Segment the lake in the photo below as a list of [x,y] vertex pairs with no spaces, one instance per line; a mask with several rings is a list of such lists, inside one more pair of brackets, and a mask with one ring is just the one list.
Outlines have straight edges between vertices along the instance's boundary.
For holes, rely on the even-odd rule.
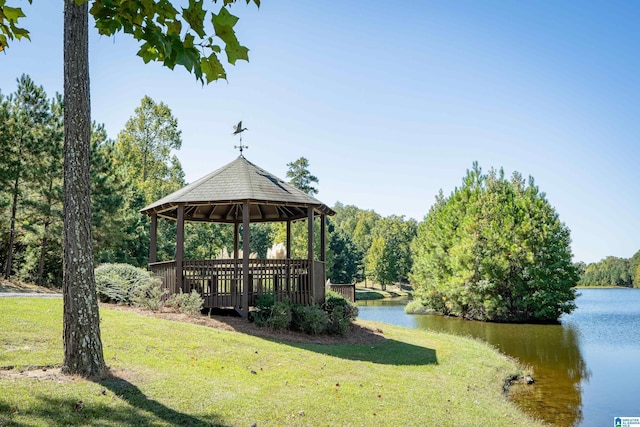
[[405,300],[359,301],[359,319],[377,321],[418,329],[427,329],[480,338],[495,346],[502,352],[533,368],[534,385],[525,387],[514,399],[524,410],[549,423],[559,426],[613,426],[613,417],[640,417],[640,289],[580,289],[576,303],[578,307],[571,315],[563,315],[560,325],[505,324],[470,321],[433,315],[408,315],[404,313]]

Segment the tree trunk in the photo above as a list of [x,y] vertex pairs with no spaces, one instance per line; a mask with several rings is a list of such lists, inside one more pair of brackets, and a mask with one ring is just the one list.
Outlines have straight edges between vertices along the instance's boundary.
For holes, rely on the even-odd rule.
[[43,280],[44,264],[46,252],[46,246],[48,242],[47,236],[48,230],[50,223],[50,218],[48,215],[44,223],[43,236],[41,240],[41,249],[39,258],[38,269],[38,273],[36,281],[36,285],[43,286]]
[[90,175],[90,104],[88,58],[88,1],[78,6],[74,0],[66,0],[64,10],[64,87],[65,103],[64,126],[64,226],[63,284],[64,306],[64,357],[63,372],[88,377],[103,376],[106,371],[100,334],[98,306],[95,285],[91,228]]
[[[8,249],[5,273],[5,279],[9,280],[11,275],[12,265],[13,249],[15,238],[15,226],[17,210],[19,183],[20,170],[18,170],[15,180],[14,184],[13,193],[11,214],[10,223],[10,231]],[[21,157],[21,149],[19,155]],[[18,167],[21,168],[21,165]]]

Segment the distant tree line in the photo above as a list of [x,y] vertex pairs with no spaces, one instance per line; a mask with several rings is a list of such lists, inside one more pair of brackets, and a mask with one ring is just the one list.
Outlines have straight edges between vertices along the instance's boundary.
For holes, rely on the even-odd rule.
[[631,287],[640,288],[640,249],[630,259],[621,258],[610,256],[598,262],[589,264],[578,263],[578,267],[582,273],[579,283],[580,286],[608,286]]

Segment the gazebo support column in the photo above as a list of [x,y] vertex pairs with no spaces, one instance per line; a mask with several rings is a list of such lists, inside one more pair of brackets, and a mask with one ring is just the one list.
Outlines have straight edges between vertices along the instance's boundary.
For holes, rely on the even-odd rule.
[[184,244],[184,204],[180,204],[177,209],[177,221],[176,244],[176,251],[175,255],[176,267],[176,284],[179,289],[186,293],[183,277]]
[[[286,252],[285,257],[287,260],[291,260],[291,221],[287,219],[286,224]],[[286,272],[285,284],[287,292],[291,292],[291,280],[290,265],[287,265]]]
[[243,220],[243,283],[242,306],[242,314],[243,318],[248,319],[249,307],[249,261],[250,249],[249,242],[250,238],[249,227],[249,202],[244,200],[242,212]]
[[154,211],[150,217],[151,222],[150,223],[150,237],[149,258],[149,263],[153,263],[157,262],[157,215]]
[[289,219],[286,223],[286,259],[291,259],[291,222]]
[[322,214],[320,217],[321,224],[320,235],[320,261],[325,262],[326,258],[326,215]]
[[314,277],[315,279],[314,270],[314,212],[312,207],[308,207],[308,219],[307,217],[308,225],[308,249],[309,271],[309,281],[311,302],[315,301],[315,288]]

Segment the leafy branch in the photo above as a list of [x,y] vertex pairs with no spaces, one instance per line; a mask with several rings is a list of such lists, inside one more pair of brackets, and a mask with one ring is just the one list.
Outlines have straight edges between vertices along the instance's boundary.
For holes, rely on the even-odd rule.
[[[234,28],[239,19],[227,10],[237,0],[222,0],[222,5],[217,13],[204,8],[204,0],[189,0],[187,7],[178,9],[168,0],[93,0],[89,13],[94,17],[98,31],[102,35],[111,36],[121,31],[130,35],[142,45],[137,53],[145,62],[158,61],[172,70],[177,64],[183,66],[201,82],[209,82],[220,79],[226,79],[226,72],[218,55],[222,53],[223,45],[228,63],[234,65],[238,59],[248,61],[248,48],[240,44],[236,36]],[[25,16],[21,8],[5,6],[6,0],[0,0],[0,51],[7,47],[10,40],[25,38],[29,39],[29,32],[17,25],[19,19]],[[261,0],[245,0],[247,4],[252,2],[259,8]],[[90,0],[75,0],[79,4]],[[206,28],[210,24],[213,30],[208,32]]]

